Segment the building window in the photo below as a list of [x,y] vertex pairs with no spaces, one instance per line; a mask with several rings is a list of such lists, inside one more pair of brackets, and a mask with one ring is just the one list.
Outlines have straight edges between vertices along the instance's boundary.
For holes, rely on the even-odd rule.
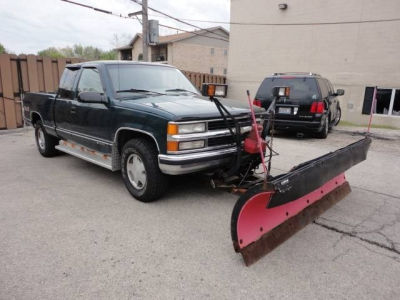
[[224,68],[223,73],[225,76],[227,74],[227,70],[228,69]]
[[214,72],[214,70],[212,66],[210,69],[210,74],[213,74]]
[[213,54],[214,56],[214,48],[211,48],[210,52],[212,56]]
[[228,52],[228,50],[226,49],[224,49],[224,56],[227,56]]
[[143,55],[141,52],[138,56],[138,61],[142,61],[143,59]]
[[[385,88],[377,88],[376,97],[376,102],[372,108],[372,112],[375,114],[393,116],[400,116],[400,89],[390,88],[391,89]],[[367,87],[365,91],[364,101],[362,113],[365,114],[370,114],[373,103],[374,87]]]

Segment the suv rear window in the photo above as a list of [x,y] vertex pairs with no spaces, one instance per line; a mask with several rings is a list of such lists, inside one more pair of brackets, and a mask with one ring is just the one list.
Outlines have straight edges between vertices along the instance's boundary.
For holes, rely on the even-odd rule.
[[310,99],[316,100],[319,98],[319,94],[317,84],[315,78],[307,77],[275,77],[271,78],[265,78],[257,92],[256,98],[260,100],[272,100],[272,89],[277,86],[286,86],[290,87],[290,99],[297,100],[306,99]]

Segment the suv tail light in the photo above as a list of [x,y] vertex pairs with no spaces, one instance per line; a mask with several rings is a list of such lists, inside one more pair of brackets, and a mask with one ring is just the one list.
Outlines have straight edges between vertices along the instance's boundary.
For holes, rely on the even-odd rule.
[[260,107],[262,107],[262,103],[261,100],[255,99],[253,101],[253,105]]
[[310,112],[313,113],[323,113],[324,111],[324,103],[322,102],[313,102],[311,106]]

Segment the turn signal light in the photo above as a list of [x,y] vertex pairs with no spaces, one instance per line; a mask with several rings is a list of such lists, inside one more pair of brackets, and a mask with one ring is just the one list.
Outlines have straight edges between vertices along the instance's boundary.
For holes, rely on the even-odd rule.
[[179,149],[179,143],[176,141],[167,141],[167,151],[178,151]]
[[310,112],[313,113],[323,113],[324,111],[324,103],[322,102],[313,102],[311,106]]
[[262,107],[262,103],[261,100],[255,99],[253,101],[253,105],[260,107]]

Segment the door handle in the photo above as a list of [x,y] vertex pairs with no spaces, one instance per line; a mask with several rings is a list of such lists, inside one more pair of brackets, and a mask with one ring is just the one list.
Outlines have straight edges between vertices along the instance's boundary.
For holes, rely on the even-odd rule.
[[70,112],[73,114],[77,113],[76,112],[76,107],[74,106],[72,106]]

